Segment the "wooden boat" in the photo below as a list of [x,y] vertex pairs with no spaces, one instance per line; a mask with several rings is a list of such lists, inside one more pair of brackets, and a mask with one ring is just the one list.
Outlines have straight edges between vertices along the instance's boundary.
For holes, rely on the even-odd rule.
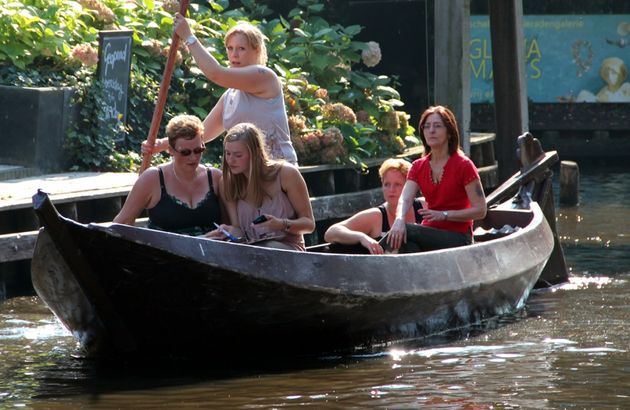
[[473,245],[423,253],[379,256],[343,253],[328,246],[317,246],[305,252],[272,249],[205,239],[116,224],[108,226],[81,224],[61,216],[44,193],[34,195],[34,206],[43,226],[37,241],[32,262],[32,281],[38,294],[88,352],[123,352],[147,354],[234,351],[259,354],[273,351],[285,354],[338,352],[384,343],[420,337],[516,311],[523,306],[551,253],[554,245],[553,234],[538,204],[533,202],[527,210],[498,208],[489,210],[487,216],[479,225],[487,230],[508,225],[521,228],[508,235],[480,239]]

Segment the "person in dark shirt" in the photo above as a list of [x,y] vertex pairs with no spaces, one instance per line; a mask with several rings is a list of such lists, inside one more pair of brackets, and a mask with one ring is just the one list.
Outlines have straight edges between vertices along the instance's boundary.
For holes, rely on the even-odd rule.
[[119,214],[115,217],[113,222],[131,225],[135,224],[135,220],[145,208],[149,217],[148,228],[196,236],[215,229],[214,223],[221,223],[221,207],[219,199],[219,182],[222,174],[220,170],[199,164],[205,148],[202,138],[203,134],[203,124],[198,117],[191,115],[178,115],[169,121],[166,128],[166,134],[169,143],[168,150],[172,158],[171,162],[148,169],[140,175],[130,192]]
[[[360,244],[372,254],[383,254],[384,250],[379,241],[389,230],[394,219],[397,206],[411,163],[402,159],[391,158],[384,161],[379,170],[385,202],[380,206],[364,210],[343,221],[337,223],[328,228],[323,238],[328,242],[347,245]],[[407,212],[406,219],[407,223],[420,223],[422,219],[417,211],[422,207],[419,197],[414,202],[414,207]]]

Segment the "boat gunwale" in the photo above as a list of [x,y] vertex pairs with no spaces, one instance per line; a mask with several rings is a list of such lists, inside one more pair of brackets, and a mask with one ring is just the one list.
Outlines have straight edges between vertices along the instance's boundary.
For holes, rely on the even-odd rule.
[[[437,264],[433,260],[449,264],[460,255],[484,256],[493,255],[495,262],[501,250],[509,249],[512,242],[521,241],[528,243],[528,249],[537,246],[529,238],[543,234],[547,240],[548,250],[535,262],[528,260],[528,264],[519,271],[495,269],[493,281],[499,281],[520,275],[532,266],[539,265],[540,272],[554,247],[551,230],[538,204],[533,202],[531,210],[496,209],[500,212],[526,212],[532,214],[530,222],[516,232],[506,236],[468,245],[464,253],[460,247],[410,254],[389,255],[345,254],[322,252],[305,252],[267,248],[253,245],[239,244],[192,237],[166,232],[152,231],[150,236],[174,241],[182,243],[189,242],[192,246],[178,246],[174,249],[148,240],[128,237],[130,233],[144,233],[147,229],[115,224],[105,227],[91,224],[87,226],[143,245],[155,247],[167,253],[199,262],[211,267],[258,279],[281,283],[289,286],[337,293],[342,292],[359,296],[392,297],[418,294],[418,289],[422,289],[422,293],[436,293],[480,286],[489,282],[486,266],[480,263],[476,280],[470,280],[474,276],[462,274],[461,267],[457,270],[461,276],[455,276],[448,268],[444,268],[454,280],[443,281],[442,286],[430,286],[434,281],[424,279],[425,286],[417,286],[418,274],[406,273],[402,268],[387,271],[393,261],[409,266],[421,264],[430,266]],[[370,274],[342,273],[347,279],[334,281],[333,277],[346,267],[372,266]],[[371,277],[372,281],[388,281],[388,290],[375,291],[366,276]],[[390,283],[404,277],[413,286],[409,288],[400,287],[396,292]],[[234,258],[230,264],[221,263],[233,256],[242,255],[244,246],[248,255],[246,263],[241,264],[243,258]],[[424,268],[421,272],[425,276],[440,278],[438,274],[430,274]],[[333,265],[344,266],[340,269],[329,269]],[[273,262],[272,268],[265,262]],[[296,262],[303,262],[299,267]],[[310,268],[303,267],[310,263]]]

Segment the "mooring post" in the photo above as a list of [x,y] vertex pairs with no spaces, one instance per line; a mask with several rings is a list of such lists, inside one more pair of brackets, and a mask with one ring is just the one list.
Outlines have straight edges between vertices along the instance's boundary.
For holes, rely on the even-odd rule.
[[559,200],[562,205],[573,206],[577,205],[579,202],[579,168],[577,163],[573,161],[561,161],[560,168],[560,195]]

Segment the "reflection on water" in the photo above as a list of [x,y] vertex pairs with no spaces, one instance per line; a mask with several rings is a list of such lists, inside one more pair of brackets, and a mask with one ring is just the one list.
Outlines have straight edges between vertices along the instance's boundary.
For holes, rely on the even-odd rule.
[[110,409],[115,408],[274,408],[303,406],[360,409],[367,407],[396,408],[443,408],[474,409],[507,408],[549,409],[568,408],[625,408],[629,402],[630,356],[626,330],[630,327],[630,217],[629,212],[630,187],[623,172],[597,173],[582,170],[580,207],[558,209],[558,224],[568,264],[572,271],[571,282],[553,289],[534,293],[523,311],[512,317],[498,319],[480,326],[358,356],[321,358],[280,363],[276,360],[242,363],[237,358],[225,358],[218,352],[210,352],[207,360],[158,360],[133,363],[117,360],[100,363],[82,358],[74,340],[50,314],[37,298],[17,298],[0,303],[0,408],[19,407],[39,409],[74,408]]
[[558,229],[568,261],[572,262],[573,274],[598,274],[612,275],[630,271],[630,265],[630,179],[630,169],[618,169],[586,168],[580,170],[581,175],[580,186],[580,205],[575,207],[561,207],[558,211]]

